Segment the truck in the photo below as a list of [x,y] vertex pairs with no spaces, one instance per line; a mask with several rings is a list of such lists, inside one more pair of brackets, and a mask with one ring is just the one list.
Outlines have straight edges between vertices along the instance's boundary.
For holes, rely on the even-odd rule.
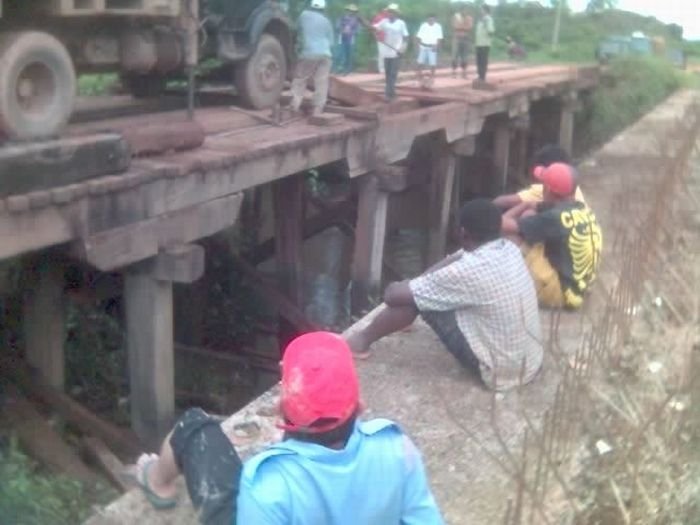
[[596,57],[599,62],[603,64],[608,64],[612,58],[626,56],[656,56],[664,59],[670,62],[675,66],[684,70],[686,63],[685,55],[682,50],[673,48],[668,49],[664,38],[660,37],[649,37],[641,32],[637,31],[628,36],[609,36],[599,42],[596,51]]
[[215,64],[208,74],[233,85],[244,105],[256,109],[273,106],[279,99],[293,59],[294,37],[293,26],[281,4],[272,0],[0,0],[0,132],[8,140],[33,140],[57,136],[68,122],[75,106],[78,75],[87,73],[118,72],[124,85],[134,97],[151,97],[161,94],[170,80],[183,79],[205,61]]

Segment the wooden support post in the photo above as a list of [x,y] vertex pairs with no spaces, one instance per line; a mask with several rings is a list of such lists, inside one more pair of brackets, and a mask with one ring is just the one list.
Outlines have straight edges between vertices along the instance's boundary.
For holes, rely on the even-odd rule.
[[138,437],[148,446],[156,447],[169,431],[173,422],[175,393],[174,388],[173,325],[172,283],[168,281],[159,281],[154,277],[150,268],[140,266],[127,272],[125,279],[125,290],[127,339],[130,381],[130,398],[132,426]]
[[298,307],[303,306],[302,245],[303,241],[304,205],[303,199],[304,193],[304,179],[302,175],[287,177],[273,183],[273,202],[275,218],[275,228],[276,270],[280,287],[284,294]]
[[499,176],[495,186],[496,192],[502,192],[506,190],[508,180],[508,172],[510,160],[510,123],[508,119],[503,119],[498,123],[494,132],[494,164],[497,168]]
[[565,105],[562,107],[561,114],[559,138],[560,146],[570,154],[572,153],[574,128],[574,111],[569,107]]
[[562,97],[559,132],[559,143],[562,148],[566,150],[569,154],[573,153],[574,130],[575,118],[575,113],[578,109],[578,101],[576,93],[574,92]]
[[27,362],[38,371],[40,377],[46,384],[63,391],[65,375],[64,353],[66,308],[64,290],[63,265],[47,256],[38,258],[33,269],[33,282],[25,294],[23,320]]
[[388,194],[380,189],[378,179],[372,174],[368,174],[360,181],[360,185],[357,220],[355,231],[355,242],[351,273],[352,282],[351,293],[351,305],[353,313],[359,313],[368,307],[371,298],[379,296],[381,283],[388,203]]
[[456,155],[447,148],[441,148],[445,151],[434,159],[434,168],[429,186],[430,201],[428,243],[428,265],[432,265],[444,257],[446,249],[451,206],[454,187],[456,160]]

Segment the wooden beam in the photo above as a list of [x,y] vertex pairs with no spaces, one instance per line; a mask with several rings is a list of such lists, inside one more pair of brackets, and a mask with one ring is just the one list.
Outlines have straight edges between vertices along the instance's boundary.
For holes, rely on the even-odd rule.
[[0,150],[0,197],[56,188],[111,174],[120,173],[128,169],[131,158],[131,153],[128,145],[120,135],[113,133],[103,133],[48,141],[32,142],[3,146]]
[[428,250],[428,265],[432,265],[444,257],[449,233],[450,212],[454,187],[456,163],[456,155],[450,151],[449,147],[446,143],[441,148],[436,143],[436,150],[440,152],[433,159],[433,171],[428,190],[430,207],[429,215]]
[[[304,240],[314,236],[331,227],[336,226],[346,230],[347,225],[347,221],[352,221],[355,216],[355,206],[353,202],[348,200],[338,205],[329,206],[318,213],[305,220],[303,226],[303,238]],[[245,254],[245,259],[252,262],[254,264],[258,264],[273,256],[275,252],[275,239],[274,237],[261,243],[249,252]]]
[[125,494],[130,488],[124,481],[123,476],[124,466],[121,462],[98,437],[85,436],[82,440],[83,448],[86,454],[102,472],[112,485],[116,489]]
[[25,363],[16,359],[6,358],[1,361],[3,370],[7,371],[12,379],[30,399],[37,401],[49,407],[68,423],[78,428],[81,432],[91,434],[99,438],[125,459],[132,461],[142,452],[142,447],[136,435],[128,429],[121,428],[99,417],[66,394],[48,384],[34,371]]
[[130,382],[130,399],[132,427],[141,440],[155,450],[173,425],[175,405],[173,339],[173,314],[172,283],[156,279],[148,269],[136,268],[126,272],[125,283],[126,324]]
[[154,258],[152,265],[152,269],[154,277],[160,280],[188,284],[195,282],[204,274],[205,268],[205,253],[203,247],[195,244],[173,246],[162,251]]
[[370,303],[372,299],[379,296],[381,283],[388,203],[389,194],[380,190],[378,179],[373,175],[367,175],[360,182],[359,203],[358,207],[357,224],[355,230],[355,244],[351,270],[352,285],[351,290],[351,296],[352,312],[358,313],[364,310]]
[[64,350],[65,336],[66,306],[65,302],[63,266],[60,261],[53,260],[50,253],[33,259],[31,270],[33,274],[25,291],[23,305],[23,322],[26,358],[30,365],[37,369],[40,376],[47,384],[60,391],[64,389],[65,373]]
[[78,241],[74,247],[74,253],[102,271],[109,271],[136,263],[157,255],[161,249],[180,244],[186,244],[219,232],[235,224],[238,218],[242,200],[242,193],[238,193],[170,213],[165,214],[86,237]]
[[499,176],[498,180],[493,182],[496,183],[494,193],[503,192],[507,186],[508,171],[510,162],[510,145],[511,133],[509,120],[505,118],[499,119],[494,132],[494,156],[493,161],[498,170]]
[[11,385],[6,385],[5,392],[5,397],[0,407],[4,419],[8,421],[23,448],[33,458],[56,474],[66,475],[87,483],[90,488],[100,479],[80,459],[74,451],[66,444],[58,433],[48,424],[43,416]]
[[255,286],[263,298],[273,307],[279,310],[280,316],[301,332],[314,331],[320,329],[316,325],[308,321],[303,311],[284,294],[269,284],[253,266],[238,255],[232,254],[236,264],[251,281]]
[[272,187],[273,197],[276,262],[276,269],[280,288],[287,297],[296,305],[300,307],[303,303],[302,247],[303,239],[304,201],[304,175],[298,174],[275,182]]
[[369,92],[358,86],[342,80],[335,76],[331,76],[329,83],[329,91],[328,95],[330,99],[333,99],[352,106],[361,106],[379,102],[381,99],[379,95]]

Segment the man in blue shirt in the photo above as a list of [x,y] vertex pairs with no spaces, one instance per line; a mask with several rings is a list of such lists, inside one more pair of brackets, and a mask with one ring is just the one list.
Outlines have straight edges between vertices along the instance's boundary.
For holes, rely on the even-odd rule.
[[301,49],[297,63],[291,88],[292,93],[291,110],[299,113],[309,80],[313,78],[314,90],[312,101],[314,115],[322,114],[327,101],[329,85],[329,80],[332,63],[332,48],[334,40],[334,34],[332,25],[329,19],[325,16],[326,0],[311,0],[310,8],[303,11],[297,21],[298,33],[301,40]]
[[340,36],[340,45],[341,51],[338,70],[340,74],[348,74],[352,72],[354,67],[354,62],[353,58],[355,42],[361,26],[358,16],[358,7],[354,4],[349,4],[345,9],[345,13],[337,22],[337,30]]
[[415,446],[396,424],[383,419],[361,422],[356,419],[360,411],[359,386],[350,349],[341,337],[327,332],[318,332],[300,336],[287,347],[282,363],[281,409],[284,420],[285,439],[249,460],[244,466],[238,500],[238,525],[440,525],[444,523],[428,485],[421,457]]

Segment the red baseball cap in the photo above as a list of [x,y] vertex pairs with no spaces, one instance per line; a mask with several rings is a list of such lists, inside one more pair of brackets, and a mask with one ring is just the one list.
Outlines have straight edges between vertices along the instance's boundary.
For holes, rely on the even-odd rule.
[[551,192],[559,196],[569,196],[576,190],[576,173],[573,167],[564,163],[554,163],[546,167],[542,166],[536,166],[533,171],[534,178],[541,182]]
[[[343,424],[357,411],[359,404],[359,384],[351,351],[346,342],[338,335],[328,332],[315,332],[299,336],[288,345],[282,360],[282,380],[281,409],[286,423],[279,427],[290,431],[310,433],[326,432]],[[314,424],[321,420],[332,420],[323,425]]]

